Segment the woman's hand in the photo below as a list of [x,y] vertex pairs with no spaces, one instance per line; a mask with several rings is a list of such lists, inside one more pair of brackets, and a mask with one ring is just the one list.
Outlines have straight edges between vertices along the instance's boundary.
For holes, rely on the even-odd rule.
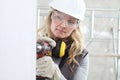
[[44,56],[44,57],[37,59],[36,66],[36,74],[37,76],[41,76],[45,77],[52,78],[55,72],[56,67],[54,66],[56,66],[51,57],[49,56]]
[[39,38],[38,36],[37,43],[42,42],[47,42],[53,49],[56,45],[56,42],[52,39],[48,37],[46,37],[40,36]]

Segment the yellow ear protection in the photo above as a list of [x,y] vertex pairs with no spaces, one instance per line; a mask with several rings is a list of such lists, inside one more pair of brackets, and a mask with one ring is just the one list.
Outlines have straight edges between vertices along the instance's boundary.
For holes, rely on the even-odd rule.
[[61,58],[65,55],[66,43],[64,41],[60,40],[59,39],[56,43],[56,47],[54,47],[50,53],[49,54],[49,55],[54,57]]

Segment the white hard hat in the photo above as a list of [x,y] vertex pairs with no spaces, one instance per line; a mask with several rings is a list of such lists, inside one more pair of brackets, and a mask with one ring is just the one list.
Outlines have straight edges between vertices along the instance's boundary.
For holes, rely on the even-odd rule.
[[50,7],[57,10],[69,15],[78,19],[82,21],[83,20],[84,20],[85,9],[86,9],[85,5],[84,0],[53,0],[49,5]]

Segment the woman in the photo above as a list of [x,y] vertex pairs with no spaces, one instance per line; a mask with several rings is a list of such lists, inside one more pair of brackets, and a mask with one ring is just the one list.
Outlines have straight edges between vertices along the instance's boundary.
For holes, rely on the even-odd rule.
[[[83,1],[84,0],[55,0],[50,3],[51,10],[46,20],[44,27],[40,28],[38,32],[38,39],[40,38],[39,36],[46,36],[52,38],[55,42],[56,40],[56,47],[52,49],[52,54],[51,52],[52,58],[50,61],[54,61],[54,62],[48,64],[54,65],[54,63],[58,65],[60,67],[58,68],[57,66],[58,74],[60,74],[60,79],[53,79],[56,80],[87,80],[88,72],[89,63],[89,59],[88,52],[84,49],[83,45],[82,36],[80,29],[80,23],[84,18],[85,9],[85,5]],[[59,51],[58,46],[59,48],[63,41],[64,44],[65,42],[65,51],[62,56],[58,55],[62,53],[57,52]],[[38,77],[40,74],[42,75],[38,69],[37,74],[39,73]],[[36,65],[38,66],[36,67],[41,69],[41,67],[38,67],[39,64]],[[51,69],[54,67],[52,66],[49,68]],[[53,72],[49,72],[48,70],[48,73],[55,73]],[[41,62],[39,61],[37,61],[37,63]],[[48,77],[50,76],[45,75]],[[56,69],[52,70],[53,71]],[[49,62],[49,58],[48,60]],[[43,72],[45,72],[44,70]],[[63,48],[62,49],[63,51]]]

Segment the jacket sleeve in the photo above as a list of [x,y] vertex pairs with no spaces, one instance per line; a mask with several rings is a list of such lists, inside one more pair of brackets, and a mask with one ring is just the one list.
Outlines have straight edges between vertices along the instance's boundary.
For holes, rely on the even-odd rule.
[[73,79],[74,80],[87,80],[89,67],[89,55],[87,54],[84,59],[80,66],[79,66]]

